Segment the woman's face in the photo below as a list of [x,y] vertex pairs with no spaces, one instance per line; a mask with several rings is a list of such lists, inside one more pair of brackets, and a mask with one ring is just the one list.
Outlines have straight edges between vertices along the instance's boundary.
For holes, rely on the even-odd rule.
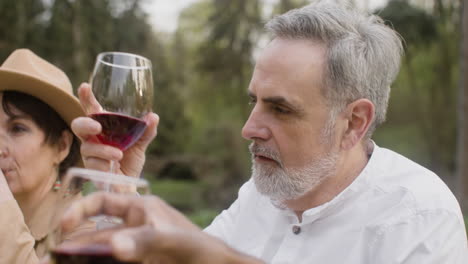
[[[59,146],[52,146],[45,142],[45,134],[29,116],[12,106],[11,108],[13,115],[8,116],[0,105],[0,167],[8,183],[10,189],[14,195],[23,195],[37,191],[46,191],[50,190],[58,175],[58,166],[63,159],[68,155],[68,148],[62,148]],[[3,93],[0,93],[0,102],[3,102]]]

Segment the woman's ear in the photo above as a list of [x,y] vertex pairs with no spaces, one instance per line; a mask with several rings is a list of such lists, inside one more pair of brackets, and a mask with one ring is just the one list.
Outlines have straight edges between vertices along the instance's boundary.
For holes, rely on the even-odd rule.
[[346,116],[345,117],[347,123],[346,130],[342,138],[341,145],[341,149],[349,149],[355,146],[364,137],[368,130],[374,119],[375,113],[375,108],[373,104],[370,100],[366,99],[359,99],[347,105],[345,112]]
[[65,129],[62,133],[62,134],[58,143],[58,147],[57,164],[60,164],[67,157],[70,152],[71,146],[73,142],[73,135],[70,131],[66,130]]

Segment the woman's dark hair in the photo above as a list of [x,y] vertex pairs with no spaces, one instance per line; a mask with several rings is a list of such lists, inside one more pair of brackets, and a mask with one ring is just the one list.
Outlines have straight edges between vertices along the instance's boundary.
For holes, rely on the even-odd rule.
[[73,141],[68,155],[59,165],[59,179],[63,176],[67,169],[77,164],[80,158],[79,142],[75,135],[71,131],[65,121],[59,116],[57,112],[44,102],[30,95],[24,93],[13,91],[4,91],[3,96],[2,107],[5,113],[9,116],[15,116],[12,110],[13,107],[30,117],[35,123],[45,134],[45,143],[55,147],[58,144],[64,130],[68,130],[73,136]]

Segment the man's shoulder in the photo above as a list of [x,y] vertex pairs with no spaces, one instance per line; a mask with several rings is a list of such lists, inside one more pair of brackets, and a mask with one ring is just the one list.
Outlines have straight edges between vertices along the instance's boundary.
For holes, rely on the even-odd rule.
[[441,179],[433,172],[419,164],[408,158],[396,152],[389,149],[376,146],[374,153],[376,157],[375,164],[379,166],[379,170],[385,172],[393,177],[396,175],[410,174],[415,176],[419,176],[423,177],[427,179]]
[[442,211],[452,213],[456,215],[460,213],[460,207],[455,197],[448,187],[435,173],[411,160],[393,151],[383,148],[377,148],[375,166],[371,180],[375,190],[383,197],[393,200],[396,208],[404,209],[409,215],[413,215],[419,212],[431,212]]

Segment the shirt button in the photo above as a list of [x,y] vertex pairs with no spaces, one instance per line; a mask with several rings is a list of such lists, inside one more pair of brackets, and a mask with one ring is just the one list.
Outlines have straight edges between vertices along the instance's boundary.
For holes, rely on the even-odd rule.
[[292,232],[297,235],[301,232],[301,227],[296,225],[292,227]]

